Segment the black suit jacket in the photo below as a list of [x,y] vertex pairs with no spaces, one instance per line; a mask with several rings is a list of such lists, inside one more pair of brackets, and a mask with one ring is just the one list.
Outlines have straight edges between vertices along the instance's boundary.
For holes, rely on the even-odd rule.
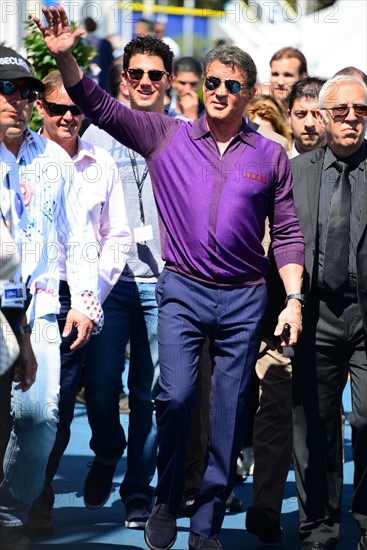
[[[297,213],[305,240],[305,258],[304,291],[306,295],[310,292],[311,279],[314,266],[317,236],[319,196],[322,174],[322,170],[326,146],[301,155],[291,160],[294,183],[293,191]],[[366,332],[367,332],[367,188],[364,194],[364,200],[359,238],[357,248],[357,293]],[[366,161],[365,172],[365,181],[366,183],[367,165]]]

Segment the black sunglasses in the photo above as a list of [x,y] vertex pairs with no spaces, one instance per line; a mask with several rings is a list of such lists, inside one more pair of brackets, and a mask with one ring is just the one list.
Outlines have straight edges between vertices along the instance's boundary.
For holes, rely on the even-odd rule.
[[166,71],[156,70],[143,71],[142,69],[127,69],[126,71],[128,74],[131,80],[133,80],[138,81],[142,79],[144,74],[148,74],[149,78],[152,82],[156,82],[161,81],[165,73],[168,77],[170,75]]
[[37,95],[36,91],[26,86],[22,85],[18,85],[11,81],[4,80],[0,80],[0,93],[5,94],[3,95],[9,96],[13,94],[18,90],[22,99],[29,100],[31,101],[36,99]]
[[356,116],[366,116],[367,114],[367,105],[359,104],[354,104],[350,106],[344,104],[335,107],[327,108],[324,107],[320,109],[323,110],[328,110],[332,112],[333,117],[337,116],[344,117],[348,115],[351,108],[353,108],[354,111]]
[[213,91],[219,88],[223,81],[228,92],[234,95],[238,94],[242,89],[246,88],[246,84],[241,84],[238,80],[226,79],[223,80],[217,77],[213,76],[209,76],[205,78],[204,83],[205,86],[208,91]]
[[44,104],[51,115],[60,116],[64,116],[69,110],[73,117],[74,116],[78,116],[82,114],[82,111],[75,105],[66,105],[49,102],[44,99],[41,99],[42,103]]

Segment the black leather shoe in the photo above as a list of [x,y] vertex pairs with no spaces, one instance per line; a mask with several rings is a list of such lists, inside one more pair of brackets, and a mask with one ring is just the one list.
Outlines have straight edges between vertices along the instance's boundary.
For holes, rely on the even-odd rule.
[[358,545],[357,550],[367,550],[367,529],[362,529],[360,539]]
[[242,512],[243,508],[243,501],[235,495],[236,494],[232,491],[229,496],[226,502],[226,511],[229,512],[234,513],[238,513]]
[[110,495],[113,480],[113,476],[116,468],[116,464],[111,465],[103,464],[95,458],[91,466],[91,468],[86,478],[83,491],[84,503],[87,508],[95,509],[103,506],[107,501]]
[[223,548],[218,539],[209,539],[193,532],[190,532],[189,537],[189,550],[205,550],[203,549],[212,550],[221,549]]
[[145,541],[150,550],[168,550],[172,547],[176,540],[177,535],[176,518],[171,512],[167,504],[160,503],[154,506],[148,520],[145,525]]
[[317,542],[307,542],[309,543],[304,543],[301,548],[301,550],[327,550],[327,548],[323,543]]
[[246,528],[249,533],[257,535],[260,541],[264,543],[277,543],[281,542],[282,536],[279,517],[277,513],[270,508],[266,508],[254,506],[250,506],[247,510],[246,517]]

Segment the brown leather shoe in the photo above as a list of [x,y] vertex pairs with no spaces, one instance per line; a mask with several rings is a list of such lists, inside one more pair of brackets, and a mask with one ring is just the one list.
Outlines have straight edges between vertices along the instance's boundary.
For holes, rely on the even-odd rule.
[[130,413],[129,402],[129,396],[123,392],[120,394],[119,401],[119,412],[122,414],[128,414]]
[[86,404],[85,395],[85,389],[83,386],[78,392],[76,396],[76,402],[77,402],[84,405]]

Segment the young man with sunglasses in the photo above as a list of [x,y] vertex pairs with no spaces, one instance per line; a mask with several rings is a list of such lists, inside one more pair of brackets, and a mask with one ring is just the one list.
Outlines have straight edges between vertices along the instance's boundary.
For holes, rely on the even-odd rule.
[[[13,548],[24,550],[29,548],[31,540],[22,532],[28,510],[43,485],[46,465],[56,436],[60,375],[60,335],[56,319],[59,308],[58,292],[59,288],[58,258],[60,242],[66,247],[66,263],[72,290],[71,307],[68,312],[63,336],[67,336],[76,327],[72,349],[80,348],[87,343],[93,330],[99,332],[103,323],[103,313],[98,301],[98,265],[94,259],[88,262],[88,251],[96,251],[96,242],[83,199],[77,175],[68,155],[56,144],[43,138],[28,128],[37,91],[43,91],[43,84],[35,78],[30,64],[14,50],[0,46],[1,78],[0,82],[1,116],[11,122],[3,141],[16,160],[12,169],[19,173],[20,190],[9,187],[10,209],[4,215],[11,225],[17,218],[13,214],[12,204],[17,212],[26,213],[27,222],[17,227],[22,249],[22,264],[18,279],[9,282],[31,300],[26,314],[30,324],[22,328],[23,333],[31,334],[31,342],[38,365],[36,381],[27,392],[13,392],[11,401],[12,425],[3,462],[3,477],[0,487],[0,538],[2,550]],[[6,388],[1,387],[0,401],[7,398]]]
[[[87,507],[98,507],[103,505],[109,497],[115,469],[126,448],[126,437],[120,421],[118,401],[121,390],[121,377],[125,367],[124,354],[130,340],[130,355],[128,380],[130,408],[127,453],[127,468],[119,492],[125,507],[125,527],[143,529],[151,509],[153,491],[151,485],[156,468],[157,444],[157,429],[153,402],[158,390],[159,363],[158,358],[157,325],[158,308],[155,296],[156,283],[164,265],[161,257],[158,216],[153,194],[152,183],[145,159],[94,125],[90,125],[82,138],[92,143],[101,145],[110,152],[119,168],[125,196],[129,223],[133,234],[133,242],[126,266],[104,305],[106,324],[102,335],[92,339],[86,361],[87,368],[84,380],[87,411],[92,433],[90,445],[96,456],[84,485],[84,500]],[[172,62],[172,53],[165,43],[152,35],[136,37],[125,46],[123,58],[118,73],[113,66],[111,88],[116,96],[126,103],[126,95],[132,110],[164,113],[164,99],[171,82]]]
[[328,550],[336,547],[339,538],[342,484],[341,400],[347,369],[350,373],[352,397],[352,411],[349,416],[352,432],[352,447],[355,470],[352,512],[360,530],[358,550],[367,550],[367,350],[367,143],[365,138],[367,107],[367,89],[363,82],[351,76],[339,76],[326,81],[320,92],[318,117],[325,126],[327,142],[325,146],[298,156],[291,161],[295,181],[294,195],[297,212],[306,241],[305,272],[305,292],[308,296],[304,316],[304,327],[293,361],[293,382],[294,464],[300,515],[300,536],[304,550]]
[[[266,215],[270,217],[274,254],[288,297],[287,305],[280,315],[276,334],[281,335],[285,322],[291,326],[290,345],[295,344],[301,331],[301,307],[300,298],[304,245],[293,203],[289,162],[283,147],[253,132],[241,117],[245,107],[255,94],[256,68],[250,56],[237,47],[223,45],[209,52],[204,63],[204,102],[207,114],[195,121],[186,122],[159,114],[130,110],[107,95],[80,71],[71,52],[80,31],[71,33],[65,9],[43,8],[48,27],[35,17],[51,53],[55,56],[69,94],[91,119],[117,139],[145,156],[150,172],[160,220],[162,257],[167,262],[155,288],[159,308],[158,333],[160,368],[160,392],[155,400],[159,436],[157,500],[145,528],[145,539],[150,549],[170,549],[177,537],[176,518],[182,500],[185,450],[195,396],[198,360],[205,337],[209,337],[213,369],[210,402],[210,423],[206,465],[195,511],[190,521],[189,546],[191,550],[220,548],[219,535],[225,512],[227,499],[235,480],[237,459],[246,429],[248,414],[248,395],[260,341],[262,321],[266,305],[265,275],[268,265],[261,243],[264,233]],[[165,83],[169,75],[162,75]]]
[[[54,69],[42,80],[45,88],[37,102],[38,111],[43,120],[43,125],[39,133],[45,138],[52,140],[65,150],[71,158],[76,168],[81,183],[96,239],[99,243],[99,278],[101,294],[101,303],[103,304],[119,277],[125,265],[131,243],[131,235],[126,215],[123,190],[116,166],[111,156],[101,147],[94,146],[77,135],[84,117],[79,108],[73,104],[64,87],[60,73]],[[44,487],[39,497],[35,500],[29,513],[28,527],[36,534],[49,534],[52,530],[52,520],[51,513],[55,499],[52,483],[62,457],[70,438],[70,427],[73,417],[76,394],[78,390],[86,349],[69,349],[74,337],[73,333],[67,337],[62,337],[61,346],[61,362],[59,420],[57,427],[56,439],[47,464]],[[65,261],[65,250],[62,248],[59,260],[60,285],[59,290],[61,309],[57,317],[60,333],[63,334],[71,297]]]

